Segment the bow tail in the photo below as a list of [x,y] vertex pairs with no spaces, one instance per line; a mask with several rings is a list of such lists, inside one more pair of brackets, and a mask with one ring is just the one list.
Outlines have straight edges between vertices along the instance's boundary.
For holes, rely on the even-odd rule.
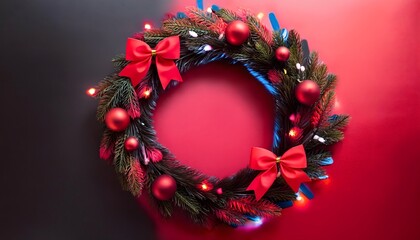
[[119,74],[119,76],[126,77],[130,78],[133,87],[137,86],[146,75],[149,70],[151,63],[151,58],[149,57],[142,61],[136,62],[130,62]]
[[282,175],[287,184],[289,185],[294,192],[298,192],[300,187],[301,183],[311,181],[311,180],[307,174],[302,170],[298,169],[286,169],[281,167],[281,169]]
[[175,80],[179,82],[183,81],[180,73],[174,61],[172,60],[162,58],[158,56],[157,56],[156,60],[156,64],[160,81],[164,90],[169,84],[171,80]]
[[248,191],[253,190],[255,194],[255,197],[257,201],[261,199],[273,184],[276,178],[277,173],[277,169],[275,165],[269,169],[259,174],[251,183],[247,188],[246,190]]

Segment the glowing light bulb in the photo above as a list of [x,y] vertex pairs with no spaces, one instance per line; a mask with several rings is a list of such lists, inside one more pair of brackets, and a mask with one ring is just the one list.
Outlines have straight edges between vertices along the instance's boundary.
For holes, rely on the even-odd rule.
[[257,18],[261,20],[264,16],[264,14],[265,13],[261,12],[257,14]]
[[303,130],[297,127],[292,127],[294,128],[291,128],[288,134],[291,139],[296,139],[300,137],[301,137],[302,131]]
[[210,181],[205,180],[199,184],[198,185],[197,187],[203,191],[209,191],[213,189],[213,187],[212,183],[208,182]]
[[297,201],[302,201],[303,199],[299,194],[296,198]]
[[151,92],[151,91],[152,90],[148,89],[144,91],[143,94],[145,98],[148,98],[150,96]]
[[207,52],[207,51],[211,51],[213,49],[210,45],[206,44],[203,48],[203,50]]
[[145,31],[146,30],[150,30],[152,28],[150,24],[148,23],[147,22],[144,26]]
[[89,88],[86,92],[86,94],[93,97],[94,95],[95,97],[96,92],[96,88]]
[[257,217],[254,221],[256,226],[259,226],[263,224],[263,219],[261,217]]
[[291,129],[289,132],[289,136],[292,137],[296,137],[297,135],[297,131],[295,129]]
[[208,13],[212,13],[212,8],[210,7],[208,7],[207,10]]
[[195,31],[189,31],[189,35],[195,38],[199,36],[198,35]]

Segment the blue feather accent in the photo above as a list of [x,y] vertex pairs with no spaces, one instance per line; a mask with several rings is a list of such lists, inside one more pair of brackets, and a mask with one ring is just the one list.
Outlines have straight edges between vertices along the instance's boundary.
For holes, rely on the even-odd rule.
[[219,6],[215,5],[212,5],[211,9],[214,11],[219,11],[220,10]]
[[277,121],[276,120],[274,127],[273,145],[273,148],[277,148],[279,145],[281,139],[278,133],[280,128],[280,123]]
[[312,199],[314,198],[314,194],[312,192],[306,184],[301,184],[300,186],[300,190],[308,199]]
[[278,202],[275,204],[284,209],[285,208],[291,207],[293,206],[293,202],[291,201],[281,201],[283,202]]
[[327,175],[322,175],[324,176],[319,176],[318,179],[320,180],[324,180],[329,178],[329,176]]
[[271,93],[269,94],[275,95],[277,94],[276,90],[273,86],[263,75],[251,68],[248,64],[244,63],[243,65],[247,68],[248,72],[263,84],[266,89]]
[[278,31],[280,30],[280,26],[278,21],[274,13],[272,12],[270,13],[269,14],[269,19],[271,24],[274,31]]
[[286,30],[285,28],[281,30],[281,35],[283,39],[284,42],[286,42],[288,38],[289,34],[287,28]]
[[336,114],[332,115],[328,118],[329,123],[330,122],[335,121],[338,117],[338,115]]
[[330,165],[334,163],[333,159],[332,157],[329,157],[322,159],[319,164],[323,166]]
[[181,12],[178,12],[177,14],[177,18],[186,18],[187,17],[185,13]]
[[203,0],[198,0],[196,1],[197,5],[197,9],[198,8],[201,10],[205,9],[204,8]]
[[257,221],[261,220],[261,218],[257,216],[247,214],[243,215],[249,220],[253,221]]

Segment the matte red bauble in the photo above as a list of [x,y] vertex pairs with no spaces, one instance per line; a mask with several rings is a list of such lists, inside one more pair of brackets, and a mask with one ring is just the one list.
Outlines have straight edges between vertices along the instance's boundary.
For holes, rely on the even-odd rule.
[[228,24],[225,31],[226,40],[232,45],[237,46],[239,46],[244,43],[248,39],[250,34],[250,30],[247,24],[239,20],[235,20]]
[[113,131],[118,132],[125,130],[128,126],[130,122],[130,118],[126,110],[125,110],[121,108],[114,108],[110,110],[109,110],[105,117],[105,121],[106,125],[109,129]]
[[125,142],[124,145],[125,149],[130,152],[135,150],[138,149],[139,145],[139,142],[137,138],[135,137],[128,137]]
[[288,60],[290,56],[290,50],[286,47],[282,46],[278,48],[277,48],[275,52],[275,56],[278,61],[280,61],[284,62]]
[[320,93],[320,89],[318,85],[318,84],[311,80],[303,80],[297,87],[295,93],[295,95],[298,101],[303,104],[309,106],[313,104],[319,99]]
[[161,175],[155,179],[152,185],[152,192],[153,196],[159,200],[165,201],[171,199],[174,195],[177,189],[177,185],[176,182],[172,176],[165,174]]

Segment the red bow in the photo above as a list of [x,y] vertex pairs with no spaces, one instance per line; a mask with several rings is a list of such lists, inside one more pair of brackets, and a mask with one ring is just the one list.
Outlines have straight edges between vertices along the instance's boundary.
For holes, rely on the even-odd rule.
[[148,44],[140,40],[128,37],[126,49],[126,60],[131,61],[119,74],[119,76],[130,77],[133,86],[138,85],[148,72],[152,62],[152,57],[155,56],[157,70],[163,89],[165,89],[172,79],[181,82],[182,82],[182,78],[177,67],[176,66],[174,61],[180,57],[180,41],[178,36],[173,36],[166,38],[159,42],[153,51]]
[[306,156],[303,145],[299,145],[288,149],[280,158],[270,151],[262,148],[253,147],[251,151],[251,157],[249,165],[249,168],[256,170],[266,170],[259,174],[251,183],[246,190],[254,190],[256,199],[257,200],[261,199],[274,182],[278,174],[277,164],[281,165],[279,174],[281,174],[288,185],[296,192],[298,191],[300,184],[311,180],[302,169],[307,167]]

